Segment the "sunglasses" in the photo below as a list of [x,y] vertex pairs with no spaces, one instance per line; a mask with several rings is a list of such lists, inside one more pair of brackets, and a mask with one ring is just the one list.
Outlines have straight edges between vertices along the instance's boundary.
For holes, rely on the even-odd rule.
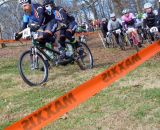
[[52,6],[48,5],[45,5],[45,8],[50,8]]

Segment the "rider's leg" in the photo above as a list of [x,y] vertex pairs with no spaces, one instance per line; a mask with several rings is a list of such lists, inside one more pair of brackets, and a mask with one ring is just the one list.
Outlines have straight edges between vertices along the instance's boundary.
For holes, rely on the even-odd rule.
[[152,43],[155,39],[154,38],[154,33],[150,33]]
[[103,30],[102,32],[104,40],[105,42],[106,40],[106,38],[107,32]]
[[60,30],[60,37],[59,42],[61,46],[61,47],[65,48],[66,46],[65,45],[65,41],[66,39],[65,34],[66,30],[64,29],[62,30]]
[[55,41],[55,37],[54,39],[53,35],[55,32],[58,26],[58,25],[55,20],[50,21],[47,25],[46,23],[46,25],[41,27],[38,31],[38,36],[37,40],[39,41],[48,42],[54,42]]
[[64,59],[66,55],[66,52],[65,47],[66,49],[65,40],[66,40],[65,33],[66,30],[64,29],[62,30],[60,30],[60,39],[59,40],[60,46],[59,50],[61,55],[61,59]]
[[120,47],[119,36],[119,35],[115,33],[113,33],[115,37],[116,42]]
[[53,42],[51,43],[55,42],[54,32],[55,33],[56,32],[58,25],[56,21],[55,20],[51,20],[47,25],[45,29],[44,36],[43,34],[44,38],[45,39],[49,41],[47,42]]
[[75,38],[74,35],[77,28],[77,23],[74,21],[70,23],[69,26],[69,27],[66,31],[65,35],[67,39],[69,39],[72,44],[78,47],[78,43]]

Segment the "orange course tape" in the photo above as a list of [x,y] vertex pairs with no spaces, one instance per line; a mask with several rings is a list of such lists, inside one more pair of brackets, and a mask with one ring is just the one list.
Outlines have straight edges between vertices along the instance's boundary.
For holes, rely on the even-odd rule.
[[0,40],[0,44],[5,43],[13,43],[17,41],[13,40]]
[[[76,33],[75,36],[81,36],[82,34],[86,36],[89,35],[98,33],[96,32],[85,32],[83,33]],[[0,40],[0,44],[5,43],[14,43],[18,41],[14,40]],[[21,40],[24,41],[30,41],[28,40]]]
[[27,116],[23,119],[6,128],[5,130],[38,130],[44,127],[49,123],[54,121],[67,112],[73,109],[77,106],[101,91],[103,89],[107,87],[117,80],[121,78],[140,65],[160,51],[160,41],[158,41],[143,49],[139,52],[118,63],[92,79],[77,87],[59,98],[52,102],[44,106],[31,114]]
[[[0,40],[0,44],[5,43],[13,43],[18,42],[20,41],[12,40]],[[26,42],[30,40],[21,40],[22,42]]]

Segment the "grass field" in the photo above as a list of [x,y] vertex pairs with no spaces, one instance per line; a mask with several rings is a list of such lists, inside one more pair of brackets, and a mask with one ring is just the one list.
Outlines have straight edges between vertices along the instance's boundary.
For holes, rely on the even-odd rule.
[[[48,125],[44,130],[159,130],[160,128],[160,60],[160,56],[156,56],[145,63],[122,79],[113,84],[110,88],[105,89],[100,93],[95,96],[72,111],[67,114],[67,119],[60,119]],[[6,57],[0,59],[0,126],[0,130],[29,114],[35,110],[53,100],[62,95],[68,91],[86,81],[109,67],[117,62],[117,60],[111,60],[107,59],[103,62],[97,63],[97,57],[95,56],[96,67],[92,70],[82,71],[75,65],[71,65],[64,67],[51,68],[49,75],[49,81],[45,85],[35,88],[31,88],[26,85],[22,80],[19,75],[17,67],[17,57]],[[106,55],[113,53],[117,54],[117,51],[111,49],[107,49]],[[96,50],[93,50],[94,55]],[[123,59],[123,55],[121,58]]]

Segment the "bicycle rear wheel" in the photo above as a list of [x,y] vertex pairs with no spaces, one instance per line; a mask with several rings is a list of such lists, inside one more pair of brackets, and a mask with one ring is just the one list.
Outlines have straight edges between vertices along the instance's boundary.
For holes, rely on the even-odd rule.
[[36,86],[40,85],[45,82],[47,81],[48,77],[48,68],[47,64],[43,58],[39,53],[35,54],[32,54],[31,50],[27,50],[29,51],[24,52],[20,57],[18,65],[19,71],[20,74],[25,83],[26,83],[30,86]]
[[125,51],[126,49],[125,48],[124,41],[120,35],[119,36],[119,40],[120,48]]

